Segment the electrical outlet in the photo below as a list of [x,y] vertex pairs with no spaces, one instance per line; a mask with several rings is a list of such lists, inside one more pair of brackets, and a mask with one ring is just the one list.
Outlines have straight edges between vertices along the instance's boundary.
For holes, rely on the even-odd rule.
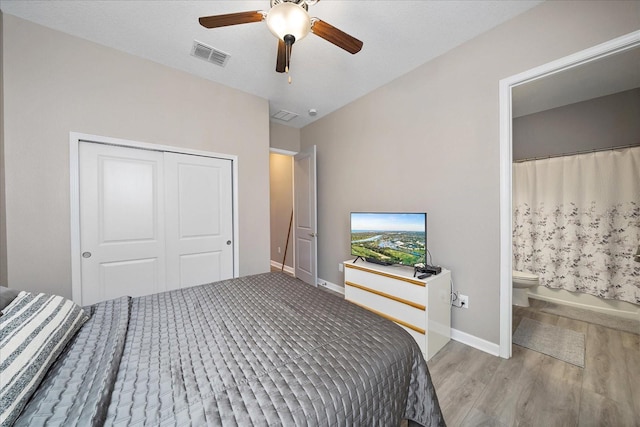
[[279,255],[281,252],[281,247],[279,247],[277,248]]
[[459,299],[460,307],[464,308],[468,308],[469,306],[469,297],[465,295],[460,294],[459,297]]
[[339,263],[338,267],[338,271],[341,272],[343,272],[343,263]]

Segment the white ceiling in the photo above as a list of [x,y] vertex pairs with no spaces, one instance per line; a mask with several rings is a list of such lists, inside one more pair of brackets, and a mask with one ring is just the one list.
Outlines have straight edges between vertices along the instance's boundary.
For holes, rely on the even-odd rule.
[[[245,11],[268,10],[270,1],[228,1],[48,0],[0,0],[0,8],[3,12],[181,70],[268,99],[271,114],[282,109],[300,114],[286,125],[299,128],[333,111],[488,30],[539,4],[542,0],[454,1],[351,0],[347,1],[323,0],[309,8],[310,16],[318,18],[365,42],[362,51],[352,55],[312,34],[294,44],[291,62],[292,85],[287,84],[287,76],[275,72],[277,42],[263,22],[207,30],[198,24],[198,17]],[[222,68],[189,55],[195,39],[231,55],[227,65]],[[309,117],[308,110],[317,109],[317,116]]]

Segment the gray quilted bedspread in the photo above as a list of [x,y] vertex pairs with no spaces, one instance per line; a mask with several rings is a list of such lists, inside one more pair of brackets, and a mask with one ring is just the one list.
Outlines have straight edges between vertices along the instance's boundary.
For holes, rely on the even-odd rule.
[[415,342],[402,328],[337,297],[316,289],[281,273],[268,273],[137,298],[121,298],[91,306],[92,316],[53,367],[19,419],[16,425],[210,426],[399,426],[401,419],[409,419],[426,426],[442,426],[444,422],[425,362]]

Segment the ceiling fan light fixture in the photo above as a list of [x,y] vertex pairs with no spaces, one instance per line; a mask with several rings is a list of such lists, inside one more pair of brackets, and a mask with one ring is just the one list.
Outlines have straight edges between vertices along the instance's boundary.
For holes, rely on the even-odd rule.
[[287,35],[291,35],[295,37],[295,41],[301,40],[310,32],[311,26],[311,20],[306,10],[297,4],[285,1],[272,7],[267,14],[266,21],[268,27],[273,34],[281,40]]

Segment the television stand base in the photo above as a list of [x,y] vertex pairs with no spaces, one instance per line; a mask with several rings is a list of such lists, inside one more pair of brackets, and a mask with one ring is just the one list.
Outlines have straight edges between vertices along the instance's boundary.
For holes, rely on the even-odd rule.
[[354,264],[360,259],[366,262],[367,261],[364,257],[360,256],[357,256],[355,260],[353,262]]
[[381,265],[385,266],[389,266],[393,264],[388,262],[383,261],[373,258],[364,258],[365,261],[369,263]]

